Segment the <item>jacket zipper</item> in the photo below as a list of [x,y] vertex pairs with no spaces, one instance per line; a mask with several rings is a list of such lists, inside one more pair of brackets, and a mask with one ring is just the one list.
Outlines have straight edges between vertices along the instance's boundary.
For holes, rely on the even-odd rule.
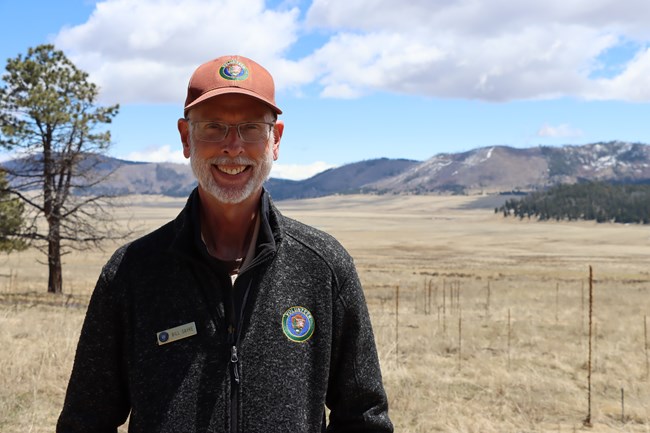
[[[239,317],[235,329],[229,329],[229,333],[231,342],[231,355],[230,360],[236,389],[231,394],[231,433],[238,433],[239,413],[241,410],[241,403],[239,399],[239,388],[241,385],[241,379],[239,373],[239,363],[240,357],[238,353],[238,347],[241,335],[241,330],[249,293],[253,283],[251,279],[246,287],[242,301]],[[244,271],[248,271],[266,261],[268,253],[255,260]],[[239,280],[243,272],[241,272],[235,281]],[[235,284],[232,285],[233,291]]]
[[239,413],[241,410],[241,402],[239,398],[239,388],[241,385],[241,379],[239,373],[239,361],[238,348],[241,332],[241,328],[243,321],[243,315],[251,284],[249,284],[245,291],[240,313],[236,328],[231,335],[232,341],[230,362],[232,367],[233,376],[235,383],[232,385],[237,388],[231,393],[232,397],[231,404],[231,433],[237,433],[239,421]]
[[233,364],[233,368],[234,378],[236,383],[239,384],[240,382],[238,371],[238,364],[237,366],[238,360],[237,349],[236,345],[233,345],[231,349],[231,363]]
[[[239,408],[240,404],[239,397],[239,389],[241,381],[239,373],[239,357],[237,352],[237,348],[239,337],[239,333],[232,324],[228,326],[229,342],[231,344],[230,353],[231,379],[231,399],[230,416],[231,420],[230,425],[230,429],[231,433],[237,433],[239,421]],[[236,326],[240,326],[238,322]],[[232,305],[234,308],[234,301]]]

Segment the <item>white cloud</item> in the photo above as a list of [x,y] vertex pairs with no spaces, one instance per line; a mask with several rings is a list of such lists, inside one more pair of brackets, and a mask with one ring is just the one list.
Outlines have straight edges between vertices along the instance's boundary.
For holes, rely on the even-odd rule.
[[39,153],[37,149],[14,149],[10,150],[4,149],[0,149],[0,162],[4,162],[10,160],[23,158],[35,155]]
[[276,178],[294,180],[301,180],[306,179],[335,166],[321,161],[318,161],[311,164],[306,165],[274,163],[271,172],[271,177]]
[[119,158],[121,158],[132,161],[145,162],[163,162],[186,163],[189,161],[184,157],[181,146],[179,146],[164,145],[159,147],[149,147],[140,151],[135,151]]
[[[565,96],[592,99],[650,100],[650,84],[646,78],[650,68],[650,54],[643,51],[621,68],[622,74],[611,79],[590,78],[591,72],[600,67],[599,55],[624,41],[633,41],[641,46],[650,43],[650,3],[646,0],[626,0],[624,7],[618,0],[550,0],[543,2],[524,2],[516,0],[412,0],[408,2],[389,0],[313,0],[304,15],[297,9],[306,2],[286,0],[273,10],[262,0],[241,1],[233,0],[106,0],[98,4],[93,14],[85,24],[62,30],[54,40],[79,66],[91,72],[91,78],[100,84],[109,100],[123,103],[169,101],[182,102],[187,80],[195,65],[221,54],[235,52],[255,58],[275,75],[278,87],[300,93],[302,85],[318,83],[323,97],[351,98],[377,91],[382,91],[440,97],[504,101],[516,99],[556,98]],[[287,57],[299,38],[310,33],[326,35],[327,40],[300,58]]]
[[583,131],[579,130],[581,129],[574,128],[567,124],[562,124],[557,126],[545,125],[541,127],[537,134],[538,137],[555,138],[575,138],[583,136]]
[[515,0],[493,0],[481,2],[474,0],[412,0],[408,2],[399,3],[392,0],[313,0],[307,15],[307,23],[313,27],[349,30],[376,31],[380,29],[412,33],[414,29],[434,29],[439,34],[477,35],[488,36],[499,34],[508,34],[521,29],[540,25],[557,24],[565,26],[604,27],[619,28],[634,32],[639,37],[650,37],[650,31],[647,26],[647,19],[650,12],[650,4],[644,0],[625,0],[625,7],[615,0],[549,0],[542,2],[523,2]]
[[13,159],[15,156],[15,155],[5,150],[0,150],[0,163]]
[[597,80],[597,85],[591,92],[589,96],[593,99],[622,99],[630,101],[643,102],[650,101],[650,82],[648,78],[650,75],[650,49],[645,49],[637,54],[633,60],[628,63],[626,69],[619,75],[611,79],[603,79]]
[[276,62],[296,39],[298,8],[276,11],[266,9],[264,0],[237,1],[233,0],[187,0],[177,1],[153,0],[106,0],[97,4],[94,12],[85,24],[62,29],[55,38],[55,44],[62,49],[83,69],[91,72],[91,79],[101,86],[104,99],[125,103],[170,101],[182,103],[189,76],[197,65],[223,54],[236,53],[254,58],[274,72]]
[[[615,0],[551,0],[544,2],[522,2],[514,0],[493,0],[486,2],[471,0],[415,0],[408,2],[395,2],[391,0],[314,0],[306,18],[308,27],[339,31],[315,56],[321,64],[337,65],[351,63],[373,76],[378,71],[383,79],[373,83],[365,73],[348,74],[345,90],[349,94],[369,88],[440,97],[465,98],[498,101],[517,99],[550,98],[564,96],[621,99],[650,98],[631,94],[625,72],[619,80],[592,80],[589,76],[599,54],[623,40],[649,41],[650,3],[644,0],[628,0],[624,7]],[[341,86],[340,67],[325,67],[320,81],[331,86]],[[400,41],[394,47],[384,41],[392,39]],[[628,70],[638,65],[630,64]]]

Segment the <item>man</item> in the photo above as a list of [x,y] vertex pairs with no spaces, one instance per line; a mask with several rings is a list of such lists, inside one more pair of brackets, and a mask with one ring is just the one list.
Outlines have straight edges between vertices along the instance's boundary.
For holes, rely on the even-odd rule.
[[[225,56],[203,64],[194,72],[188,87],[184,117],[177,122],[184,154],[189,159],[199,184],[177,218],[156,231],[119,249],[104,267],[92,297],[81,335],[62,413],[57,426],[57,432],[113,432],[129,417],[129,432],[367,432],[392,432],[372,331],[362,291],[352,260],[343,248],[329,235],[280,215],[262,185],[278,155],[284,124],[276,119],[281,110],[276,106],[272,76],[256,62],[241,56]],[[326,428],[326,406],[331,410]]]

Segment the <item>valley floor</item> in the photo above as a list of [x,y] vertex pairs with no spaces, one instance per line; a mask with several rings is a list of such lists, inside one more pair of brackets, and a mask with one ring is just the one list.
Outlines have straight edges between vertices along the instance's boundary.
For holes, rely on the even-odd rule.
[[[455,432],[650,432],[650,401],[647,318],[650,313],[650,233],[646,227],[585,222],[540,222],[502,218],[485,197],[441,196],[340,196],[276,203],[284,213],[335,235],[355,258],[369,305],[396,432]],[[64,296],[45,295],[46,270],[33,250],[0,257],[0,405],[0,432],[52,432],[63,398],[85,307],[101,267],[115,247],[111,246],[104,251],[67,255],[64,271]],[[185,200],[141,196],[118,210],[117,217],[144,233],[174,217]],[[589,268],[593,270],[593,292],[591,428],[582,426],[588,412]]]

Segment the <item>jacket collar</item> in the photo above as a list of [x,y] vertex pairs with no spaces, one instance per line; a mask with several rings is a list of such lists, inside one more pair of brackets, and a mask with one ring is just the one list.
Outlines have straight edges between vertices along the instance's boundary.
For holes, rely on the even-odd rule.
[[[183,209],[172,223],[175,236],[169,248],[194,258],[199,258],[201,254],[197,247],[197,238],[200,242],[200,199],[197,186],[191,193]],[[256,257],[268,252],[275,252],[283,237],[282,216],[273,203],[267,190],[263,187],[260,203],[260,227],[257,242]]]

